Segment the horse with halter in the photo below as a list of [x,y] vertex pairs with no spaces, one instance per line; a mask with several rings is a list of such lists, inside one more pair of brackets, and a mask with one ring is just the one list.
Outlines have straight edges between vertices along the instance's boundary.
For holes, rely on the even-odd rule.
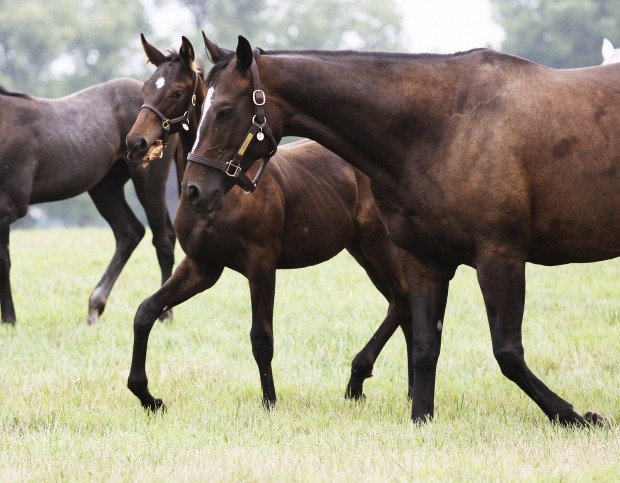
[[9,236],[11,223],[25,215],[30,204],[61,200],[87,191],[99,212],[112,228],[116,242],[115,252],[104,274],[89,298],[87,324],[95,324],[103,312],[110,292],[123,267],[145,233],[144,227],[127,204],[123,190],[127,181],[131,179],[150,226],[161,272],[162,283],[169,278],[173,268],[175,236],[165,202],[165,186],[174,145],[159,165],[145,169],[127,161],[124,141],[142,104],[142,95],[139,81],[123,78],[96,85],[59,99],[44,99],[0,89],[0,131],[3,141],[0,147],[0,302],[3,322],[15,324],[16,319],[10,284]]
[[[371,281],[389,302],[388,314],[374,336],[353,360],[350,380],[346,390],[346,397],[362,398],[364,379],[371,376],[374,363],[382,348],[400,324],[408,341],[412,340],[408,296],[400,259],[405,254],[390,242],[376,210],[367,178],[337,156],[316,143],[305,140],[282,146],[271,160],[269,169],[263,171],[259,189],[254,190],[260,174],[254,170],[241,189],[231,190],[226,196],[227,207],[216,214],[209,212],[208,203],[201,209],[188,205],[185,196],[181,200],[175,224],[178,239],[186,255],[170,279],[159,290],[140,305],[134,320],[134,350],[128,386],[147,409],[158,410],[164,403],[150,394],[145,369],[146,350],[149,332],[160,313],[213,286],[226,266],[244,275],[249,280],[252,308],[252,325],[250,333],[253,353],[259,369],[264,405],[269,408],[277,402],[271,364],[273,353],[273,311],[277,269],[306,267],[328,260],[346,248],[366,271]],[[144,51],[156,70],[143,86],[145,104],[127,138],[130,156],[136,160],[141,158],[166,135],[167,119],[184,119],[187,128],[180,131],[183,150],[189,152],[195,139],[202,104],[208,93],[194,63],[194,48],[184,36],[179,52],[166,55],[142,38]],[[249,197],[243,190],[255,192]],[[409,341],[407,358],[411,360]]]
[[[620,253],[620,155],[620,89],[620,64],[557,71],[514,56],[482,48],[449,55],[370,53],[346,51],[261,51],[240,36],[236,51],[224,50],[205,37],[206,47],[215,64],[207,76],[208,94],[195,144],[189,156],[182,189],[185,204],[200,210],[204,205],[215,215],[227,207],[225,194],[238,182],[238,176],[272,151],[271,142],[253,140],[246,145],[247,133],[257,129],[270,134],[277,141],[286,135],[306,136],[319,142],[369,175],[374,199],[392,240],[412,255],[406,269],[412,316],[414,384],[411,418],[416,423],[433,418],[435,382],[449,284],[459,264],[475,268],[486,307],[494,355],[503,374],[520,387],[552,421],[570,425],[602,424],[606,419],[593,412],[581,414],[534,375],[526,363],[521,336],[525,297],[525,263],[548,265],[591,262],[616,258]],[[256,104],[264,104],[262,117]]]

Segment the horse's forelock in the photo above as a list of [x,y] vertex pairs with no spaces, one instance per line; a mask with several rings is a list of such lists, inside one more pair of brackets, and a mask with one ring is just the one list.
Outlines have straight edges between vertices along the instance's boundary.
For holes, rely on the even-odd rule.
[[236,54],[234,52],[230,52],[221,58],[209,71],[206,77],[205,82],[208,87],[216,80],[219,75],[230,62],[230,61],[234,59]]

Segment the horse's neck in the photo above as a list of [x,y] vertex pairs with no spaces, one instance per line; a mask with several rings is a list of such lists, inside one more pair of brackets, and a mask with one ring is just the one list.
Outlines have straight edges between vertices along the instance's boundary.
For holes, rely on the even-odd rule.
[[375,170],[396,172],[403,156],[413,148],[416,139],[426,139],[425,129],[435,128],[450,107],[437,100],[436,90],[450,87],[437,70],[426,61],[417,61],[404,57],[390,57],[386,60],[380,57],[349,55],[323,57],[313,54],[301,55],[266,55],[261,58],[265,68],[259,67],[264,83],[282,104],[284,135],[308,136],[332,150],[372,177],[381,176]]

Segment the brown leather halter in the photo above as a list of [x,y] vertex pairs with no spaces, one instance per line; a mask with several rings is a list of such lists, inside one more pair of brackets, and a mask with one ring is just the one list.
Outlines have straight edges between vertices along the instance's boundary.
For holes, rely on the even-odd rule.
[[141,107],[141,109],[147,109],[151,111],[159,117],[161,121],[164,134],[162,140],[163,147],[165,148],[167,144],[170,135],[179,132],[179,123],[185,130],[189,130],[190,116],[196,104],[196,93],[199,82],[199,74],[196,70],[192,95],[187,109],[183,115],[172,119],[166,117],[160,110],[150,103],[144,103]]
[[[187,157],[188,161],[195,162],[207,166],[213,167],[222,171],[227,175],[235,179],[235,183],[247,192],[253,192],[269,160],[275,153],[277,149],[277,143],[273,135],[271,128],[268,126],[264,111],[264,107],[266,99],[265,94],[260,88],[260,81],[258,69],[256,61],[260,54],[259,50],[256,48],[250,69],[253,88],[252,97],[253,103],[255,107],[255,114],[252,119],[252,123],[246,134],[245,138],[231,160],[226,162],[220,159],[209,158],[192,152]],[[251,142],[255,140],[261,143],[265,138],[265,134],[272,143],[272,149],[263,157],[261,165],[253,180],[249,179],[242,170],[241,163],[244,155]]]

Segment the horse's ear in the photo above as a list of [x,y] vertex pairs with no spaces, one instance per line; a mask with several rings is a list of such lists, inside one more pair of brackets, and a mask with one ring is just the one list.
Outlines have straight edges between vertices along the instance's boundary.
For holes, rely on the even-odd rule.
[[614,48],[611,42],[606,38],[604,38],[602,47],[602,51],[603,59],[606,60],[611,57],[614,53]]
[[166,58],[164,54],[155,47],[147,42],[143,34],[141,32],[141,40],[143,48],[149,62],[158,67]]
[[237,65],[238,70],[242,71],[242,72],[250,68],[253,60],[253,55],[252,48],[248,40],[239,34],[238,39],[238,43],[236,51]]
[[185,64],[192,64],[195,59],[195,55],[193,46],[189,40],[184,36],[182,36],[182,44],[179,50],[179,54],[181,58]]
[[204,39],[206,53],[209,59],[213,64],[217,63],[220,59],[230,52],[230,51],[221,48],[215,43],[208,39],[204,31],[202,31],[203,41]]

